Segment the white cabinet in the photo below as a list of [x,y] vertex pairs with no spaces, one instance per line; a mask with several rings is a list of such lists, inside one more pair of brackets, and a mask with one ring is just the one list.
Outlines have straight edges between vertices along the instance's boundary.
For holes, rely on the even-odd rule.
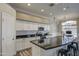
[[35,38],[37,37],[31,37],[29,38],[16,39],[16,49],[17,51],[28,48],[32,47],[32,43],[29,42],[33,40],[39,39],[39,37]]
[[16,30],[38,30],[38,27],[44,27],[46,29],[44,30],[49,30],[49,25],[47,24],[38,23],[34,22],[25,21],[17,19],[16,22]]
[[46,50],[45,50],[42,48],[33,44],[32,45],[32,56],[57,56],[58,50],[64,47],[66,46],[62,46],[50,49]]
[[23,42],[24,44],[23,39],[17,39],[16,42],[16,51],[22,50],[23,48]]
[[38,23],[32,23],[31,26],[32,30],[38,30]]
[[15,42],[15,19],[17,19],[13,16],[5,12],[2,12],[2,55],[14,55],[16,53]]
[[16,24],[16,30],[24,30],[24,23],[23,25],[22,21],[18,21],[17,19]]

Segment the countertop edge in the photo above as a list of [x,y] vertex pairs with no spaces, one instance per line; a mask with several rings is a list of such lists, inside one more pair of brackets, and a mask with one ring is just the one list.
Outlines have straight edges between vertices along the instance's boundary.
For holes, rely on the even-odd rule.
[[45,48],[37,44],[32,41],[30,41],[31,43],[45,50],[53,49],[61,46],[68,45],[70,43],[72,42],[70,42],[68,43],[56,46],[55,47]]

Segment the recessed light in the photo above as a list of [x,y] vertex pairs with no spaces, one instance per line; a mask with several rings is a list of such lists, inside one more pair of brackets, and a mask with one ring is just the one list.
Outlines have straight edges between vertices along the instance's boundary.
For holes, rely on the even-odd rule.
[[41,9],[41,12],[44,12],[44,9]]
[[30,2],[29,4],[28,2],[27,6],[31,6]]
[[64,12],[66,9],[67,8],[63,8]]

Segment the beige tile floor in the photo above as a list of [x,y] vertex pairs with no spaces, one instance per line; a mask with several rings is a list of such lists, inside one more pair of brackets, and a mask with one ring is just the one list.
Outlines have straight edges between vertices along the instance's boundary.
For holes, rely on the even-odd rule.
[[32,56],[32,49],[30,48],[26,49],[25,49],[17,52],[16,55],[17,56]]

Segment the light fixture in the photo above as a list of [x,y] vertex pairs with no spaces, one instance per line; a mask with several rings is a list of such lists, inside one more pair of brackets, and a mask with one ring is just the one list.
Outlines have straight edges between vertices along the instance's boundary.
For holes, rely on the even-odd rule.
[[41,9],[41,12],[44,12],[44,9]]
[[28,2],[27,6],[31,6],[30,2],[29,4]]
[[66,9],[67,8],[63,8],[64,12]]

